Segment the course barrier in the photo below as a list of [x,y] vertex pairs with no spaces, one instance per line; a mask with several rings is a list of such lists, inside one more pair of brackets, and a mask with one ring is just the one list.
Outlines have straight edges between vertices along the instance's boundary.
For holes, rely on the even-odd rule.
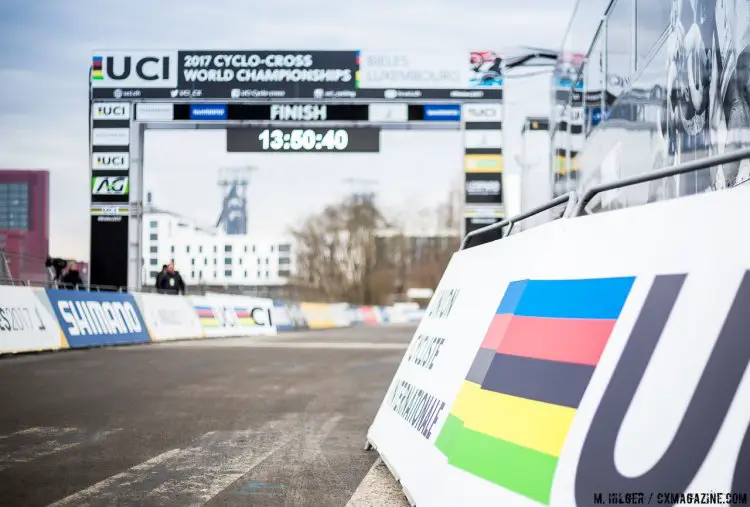
[[245,296],[210,293],[203,296],[178,296],[148,293],[97,292],[34,288],[18,286],[0,286],[0,354],[151,342],[212,337],[273,336],[280,332],[348,327],[363,321],[361,307],[341,303],[297,303]]
[[323,303],[303,302],[300,305],[301,310],[307,322],[309,329],[315,330],[322,329],[329,329],[337,327],[334,317],[331,305]]
[[732,189],[583,217],[561,219],[454,254],[417,329],[368,432],[368,440],[400,482],[411,503],[421,506],[588,506],[607,503],[660,503],[747,504],[750,493],[750,311],[750,235],[746,234],[750,205],[750,187]]

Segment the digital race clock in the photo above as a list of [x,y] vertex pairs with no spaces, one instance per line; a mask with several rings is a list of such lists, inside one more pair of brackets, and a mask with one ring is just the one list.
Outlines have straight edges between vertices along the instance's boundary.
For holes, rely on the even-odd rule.
[[231,128],[227,129],[227,152],[289,152],[310,153],[321,152],[325,153],[346,152],[379,152],[380,129],[371,127],[323,128]]

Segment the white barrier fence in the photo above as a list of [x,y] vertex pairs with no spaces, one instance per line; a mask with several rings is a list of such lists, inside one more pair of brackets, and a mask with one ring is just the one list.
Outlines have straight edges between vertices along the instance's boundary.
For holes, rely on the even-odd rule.
[[400,481],[411,502],[421,506],[584,506],[625,501],[671,505],[678,503],[745,505],[750,488],[750,245],[747,222],[750,212],[750,186],[579,218],[555,221],[454,255],[417,330],[368,433],[368,439]]
[[341,328],[364,322],[356,317],[362,313],[346,303],[294,303],[254,297],[211,293],[204,296],[180,296],[145,293],[94,292],[7,286],[0,286],[0,354],[108,345],[213,337],[274,336],[280,331]]

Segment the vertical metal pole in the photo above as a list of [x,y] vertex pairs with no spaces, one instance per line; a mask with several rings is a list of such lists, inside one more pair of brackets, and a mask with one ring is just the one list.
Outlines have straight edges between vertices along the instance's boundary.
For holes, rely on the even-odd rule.
[[93,240],[92,236],[91,207],[93,203],[93,196],[91,191],[92,187],[93,175],[92,161],[93,155],[93,91],[92,83],[93,73],[93,65],[90,65],[88,72],[88,123],[89,127],[88,131],[89,147],[87,164],[89,177],[87,183],[90,204],[88,213],[89,247],[89,264],[88,275],[86,283],[90,286],[92,277],[93,265],[91,261],[93,257],[91,245]]
[[460,117],[460,129],[462,142],[461,151],[461,169],[460,178],[462,191],[459,208],[460,223],[459,224],[460,238],[464,238],[467,233],[466,226],[466,219],[465,214],[467,210],[466,195],[466,177],[465,173],[466,159],[466,139],[465,118],[463,112],[463,107],[465,103],[461,104],[462,110]]
[[631,75],[628,83],[631,85],[637,71],[637,12],[639,0],[632,0],[632,4],[633,8],[632,12],[631,41]]

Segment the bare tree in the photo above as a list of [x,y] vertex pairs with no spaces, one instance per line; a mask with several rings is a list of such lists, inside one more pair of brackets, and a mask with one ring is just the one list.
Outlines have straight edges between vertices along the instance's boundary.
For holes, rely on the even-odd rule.
[[373,194],[353,194],[340,202],[326,207],[323,211],[310,217],[297,229],[291,231],[296,243],[297,282],[313,290],[321,297],[331,301],[345,301],[364,304],[381,304],[390,293],[392,282],[377,261],[377,233],[386,223],[381,212],[377,206]]

